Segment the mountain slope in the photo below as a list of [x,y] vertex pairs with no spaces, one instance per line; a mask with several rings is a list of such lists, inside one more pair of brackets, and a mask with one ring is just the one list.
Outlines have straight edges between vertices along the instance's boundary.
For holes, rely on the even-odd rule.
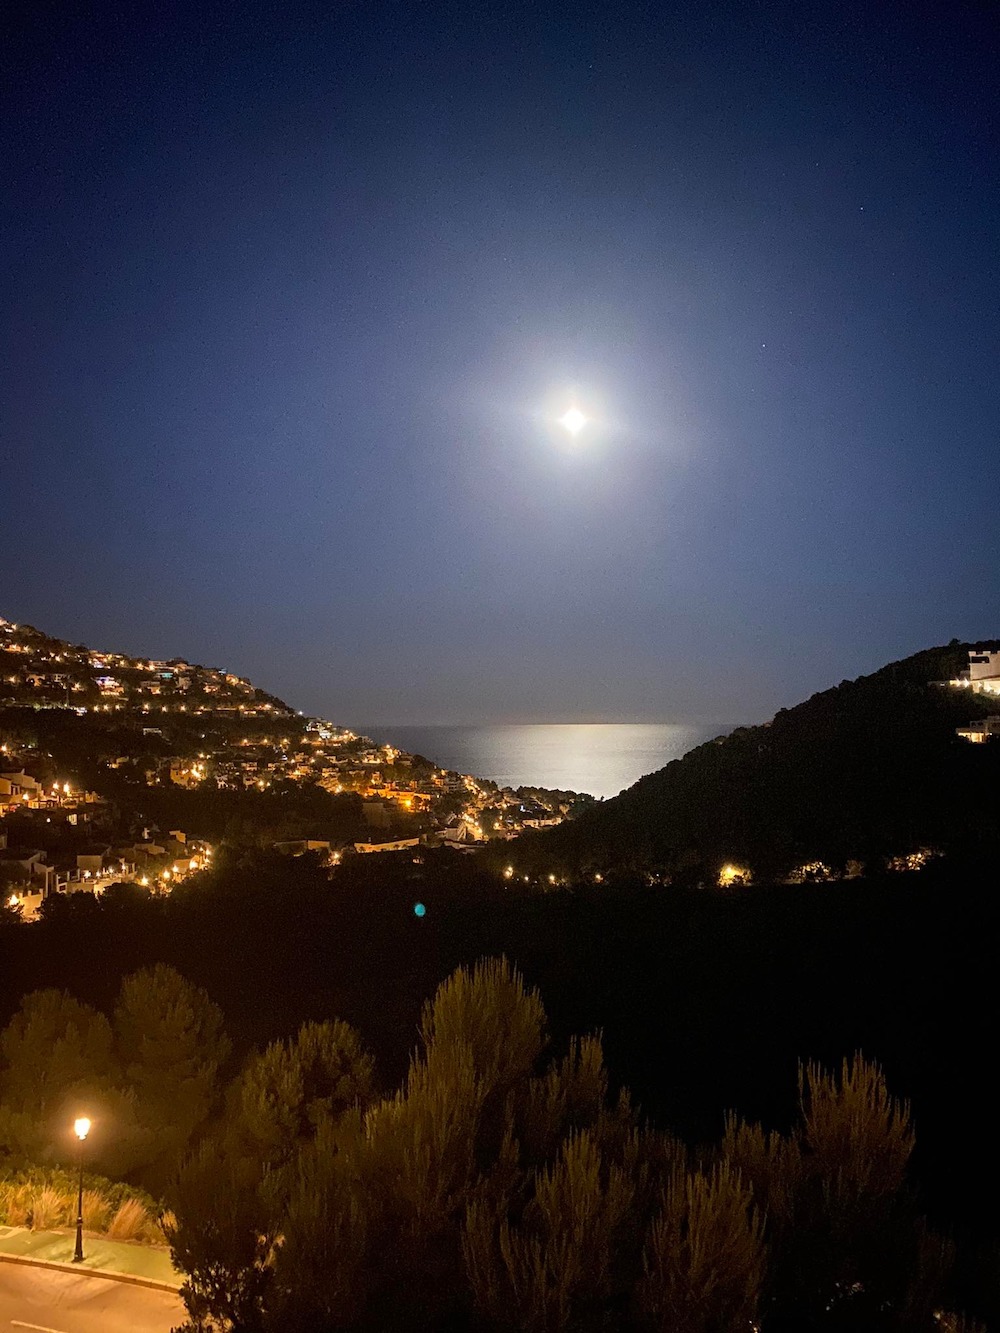
[[941,850],[996,837],[1000,742],[974,746],[956,736],[955,727],[1000,709],[1000,701],[933,683],[952,679],[968,664],[968,645],[956,644],[930,649],[851,682],[845,682],[775,716],[767,725],[744,728],[700,747],[558,830],[519,840],[508,856],[518,871],[549,871],[559,875],[625,872],[654,873],[714,883],[726,863],[748,868],[756,878],[786,875],[815,861],[839,872],[852,860],[870,863],[927,849]]
[[253,686],[249,680],[217,668],[208,668],[177,658],[159,661],[92,649],[53,637],[29,625],[16,624],[0,616],[0,705],[46,707],[72,707],[80,712],[137,710],[147,712],[187,712],[254,716],[294,716],[292,708],[276,697]]

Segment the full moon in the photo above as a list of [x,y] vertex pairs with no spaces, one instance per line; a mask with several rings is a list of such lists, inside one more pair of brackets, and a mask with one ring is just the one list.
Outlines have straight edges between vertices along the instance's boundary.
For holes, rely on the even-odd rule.
[[587,418],[577,407],[572,407],[559,418],[559,424],[563,426],[569,434],[575,437],[587,423]]

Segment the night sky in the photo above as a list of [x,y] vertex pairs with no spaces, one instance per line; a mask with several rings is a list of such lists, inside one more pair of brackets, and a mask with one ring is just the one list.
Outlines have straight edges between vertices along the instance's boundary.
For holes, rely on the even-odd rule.
[[[343,721],[758,720],[812,692],[935,642],[1000,634],[998,551],[998,41],[1000,21],[992,3],[626,3],[222,5],[22,5],[3,35],[2,357],[0,614],[97,647],[188,659],[245,673],[298,707]],[[574,402],[592,418],[574,443],[554,420]]]

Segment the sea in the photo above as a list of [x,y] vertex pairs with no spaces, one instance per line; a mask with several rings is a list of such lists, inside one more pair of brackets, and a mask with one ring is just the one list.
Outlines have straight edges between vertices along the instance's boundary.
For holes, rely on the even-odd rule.
[[589,793],[598,798],[613,797],[639,779],[708,740],[732,731],[734,724],[601,724],[556,724],[428,726],[369,724],[352,728],[380,743],[389,743],[411,753],[420,754],[442,767],[494,781],[503,786],[532,786]]

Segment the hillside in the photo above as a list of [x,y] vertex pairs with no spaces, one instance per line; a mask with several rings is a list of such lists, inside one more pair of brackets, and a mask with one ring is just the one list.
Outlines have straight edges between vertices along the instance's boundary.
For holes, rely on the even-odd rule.
[[997,832],[996,794],[1000,768],[1000,742],[974,746],[956,736],[956,727],[1000,710],[1000,700],[934,683],[954,679],[968,664],[969,645],[956,643],[927,650],[853,681],[846,681],[778,714],[768,724],[744,728],[702,746],[643,779],[617,797],[592,808],[571,825],[523,838],[508,852],[517,874],[552,873],[556,878],[637,873],[705,883],[742,882],[746,870],[754,878],[826,878],[898,858],[922,860],[925,854],[994,840]]
[[492,834],[512,835],[535,823],[565,818],[592,800],[569,792],[518,791],[439,768],[428,759],[371,740],[324,719],[307,717],[239,675],[173,658],[161,662],[72,643],[0,617],[0,883],[18,884],[30,899],[86,878],[91,885],[129,876],[167,891],[194,862],[174,851],[171,830],[212,845],[276,849],[294,857],[309,850],[333,868],[344,855],[446,846],[472,852]]
[[29,625],[16,624],[0,617],[0,706],[73,707],[77,712],[138,710],[147,713],[190,712],[279,718],[293,715],[293,710],[279,699],[253,686],[249,680],[220,669],[191,664],[180,658],[158,661],[93,649],[55,638]]

